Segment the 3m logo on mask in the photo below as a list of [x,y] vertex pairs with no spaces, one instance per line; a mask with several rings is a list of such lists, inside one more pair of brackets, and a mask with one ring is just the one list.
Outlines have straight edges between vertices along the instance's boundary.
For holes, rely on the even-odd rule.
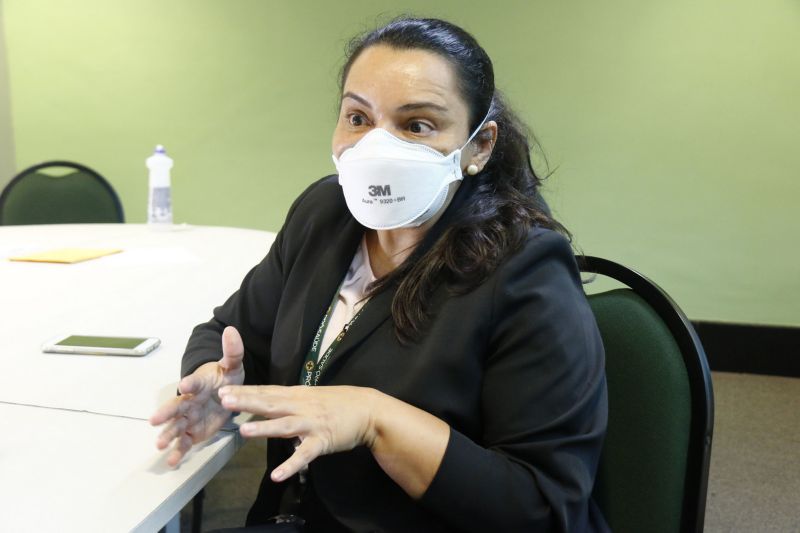
[[391,196],[391,192],[390,185],[371,185],[367,187],[369,190],[369,195],[373,197],[382,196]]

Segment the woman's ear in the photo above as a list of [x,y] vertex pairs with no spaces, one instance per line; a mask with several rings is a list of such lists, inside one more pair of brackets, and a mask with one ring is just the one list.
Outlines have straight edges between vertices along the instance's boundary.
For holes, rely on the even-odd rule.
[[498,124],[494,121],[487,121],[471,143],[474,148],[468,164],[475,164],[478,168],[478,172],[482,171],[485,166],[488,162],[490,158],[497,140],[498,130]]

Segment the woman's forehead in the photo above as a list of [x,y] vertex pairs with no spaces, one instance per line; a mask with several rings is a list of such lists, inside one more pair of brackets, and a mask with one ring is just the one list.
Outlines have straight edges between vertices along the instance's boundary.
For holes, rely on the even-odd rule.
[[382,45],[377,45],[368,48],[361,53],[351,66],[344,84],[344,93],[354,93],[368,101],[372,106],[399,106],[420,101],[428,102],[447,108],[466,108],[460,96],[453,67],[447,60],[432,52],[419,49],[397,49]]

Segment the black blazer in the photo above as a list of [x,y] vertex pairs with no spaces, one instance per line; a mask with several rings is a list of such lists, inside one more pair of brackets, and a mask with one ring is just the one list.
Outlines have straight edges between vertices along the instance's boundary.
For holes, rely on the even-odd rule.
[[[451,426],[449,442],[438,473],[420,501],[413,501],[383,472],[365,447],[318,458],[310,466],[310,488],[306,497],[308,514],[332,517],[349,529],[360,531],[592,531],[606,527],[590,498],[607,419],[603,348],[594,318],[585,298],[571,247],[561,235],[548,230],[533,228],[523,248],[505,260],[489,279],[468,294],[455,296],[439,286],[432,302],[433,317],[422,340],[404,347],[395,338],[390,310],[392,289],[374,296],[331,358],[320,384],[370,386],[437,416]],[[226,325],[236,326],[244,339],[246,384],[297,385],[302,362],[317,328],[352,259],[365,230],[348,212],[336,175],[314,183],[295,202],[265,259],[248,273],[238,291],[214,311],[214,318],[194,330],[183,359],[182,375],[221,357],[220,335]],[[277,513],[285,484],[274,484],[266,474],[247,523],[257,523]],[[450,207],[414,253],[425,251],[459,211],[469,208],[470,184],[465,179]],[[287,458],[290,451],[287,441],[272,439],[268,446],[268,472]]]

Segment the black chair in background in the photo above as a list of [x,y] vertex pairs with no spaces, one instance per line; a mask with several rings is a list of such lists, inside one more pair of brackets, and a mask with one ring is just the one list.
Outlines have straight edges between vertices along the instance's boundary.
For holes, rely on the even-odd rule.
[[581,271],[607,276],[629,287],[588,295],[589,303],[596,317],[605,348],[609,403],[608,430],[594,490],[594,496],[614,532],[703,532],[713,424],[713,400],[711,378],[705,354],[694,328],[680,309],[663,290],[643,276],[614,262],[596,257],[578,256]]
[[124,223],[124,212],[118,196],[108,181],[95,171],[83,165],[65,161],[51,161],[35,165],[21,172],[10,181],[0,195],[0,225],[71,223]]

